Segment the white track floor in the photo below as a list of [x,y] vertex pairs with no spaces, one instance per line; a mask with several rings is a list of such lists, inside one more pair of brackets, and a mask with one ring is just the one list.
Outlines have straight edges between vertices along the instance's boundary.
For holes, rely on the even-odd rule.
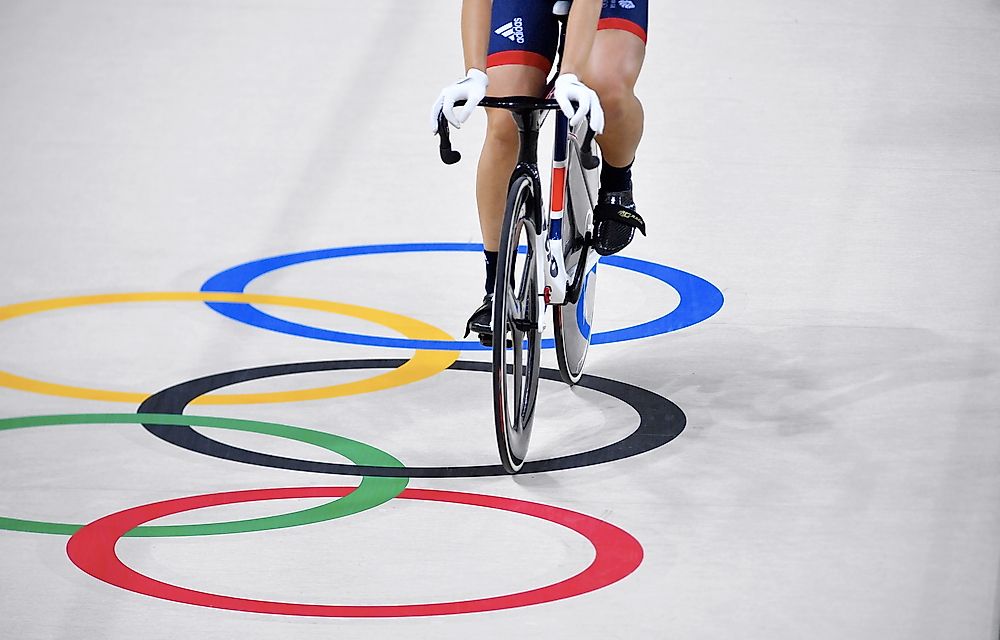
[[[653,0],[647,64],[639,87],[648,123],[636,168],[636,196],[651,231],[625,254],[697,274],[724,291],[725,306],[711,319],[671,334],[593,347],[587,372],[647,389],[676,402],[688,418],[683,434],[659,449],[610,464],[518,477],[412,479],[410,487],[502,496],[561,507],[607,521],[635,536],[646,553],[636,572],[602,590],[545,604],[483,613],[375,620],[267,615],[180,604],[115,588],[81,572],[66,556],[67,536],[0,530],[0,636],[7,638],[670,638],[993,640],[1000,626],[1000,250],[1000,6],[992,1]],[[445,168],[425,127],[427,109],[440,87],[461,74],[457,0],[337,2],[315,0],[3,1],[0,10],[0,305],[87,294],[198,290],[209,276],[237,264],[285,253],[377,243],[477,242],[473,182],[482,114],[453,137],[466,160]],[[168,583],[231,596],[305,603],[386,605],[465,600],[534,589],[582,571],[594,555],[585,540],[563,528],[496,510],[395,500],[351,517],[301,527],[231,535],[123,540],[117,550],[130,567]],[[199,376],[256,366],[315,360],[410,357],[412,351],[308,340],[238,324],[193,301],[69,307],[7,319],[0,327],[0,370],[49,382],[147,394]],[[201,456],[158,440],[136,425],[95,424],[0,431],[0,517],[82,523],[158,500],[241,489],[358,484],[357,477],[269,469]],[[189,413],[279,422],[356,438],[414,466],[496,463],[487,374],[446,372],[404,387],[328,400],[192,408]],[[334,300],[409,315],[457,337],[480,294],[481,259],[472,252],[364,256],[296,265],[254,280],[251,292]],[[530,455],[537,460],[613,443],[635,429],[638,417],[619,400],[545,381]],[[606,267],[601,276],[597,330],[615,329],[656,318],[677,303],[677,292],[644,276]],[[65,413],[135,413],[139,402],[84,399],[0,387],[0,418]],[[229,443],[291,457],[344,462],[338,455],[273,437],[204,429]],[[207,522],[281,513],[318,504],[314,499],[218,507],[163,522]],[[397,335],[364,319],[269,306],[274,314],[342,331]],[[290,376],[240,385],[239,391],[260,392],[336,384],[371,374],[344,372]]]

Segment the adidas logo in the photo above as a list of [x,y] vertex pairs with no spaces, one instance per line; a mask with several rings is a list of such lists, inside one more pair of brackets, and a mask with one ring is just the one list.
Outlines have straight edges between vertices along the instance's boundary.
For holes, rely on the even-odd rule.
[[513,22],[509,22],[495,30],[495,33],[511,40],[515,40],[515,31],[513,26]]
[[635,3],[631,0],[618,0],[618,4],[621,8],[626,9],[635,9]]
[[494,33],[515,42],[519,44],[524,44],[525,40],[524,36],[523,19],[518,17],[496,29]]

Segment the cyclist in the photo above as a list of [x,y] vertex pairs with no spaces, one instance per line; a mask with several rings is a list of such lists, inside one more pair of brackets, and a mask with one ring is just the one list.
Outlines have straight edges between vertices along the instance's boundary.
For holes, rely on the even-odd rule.
[[[440,113],[457,129],[467,120],[483,96],[527,95],[542,97],[556,54],[558,31],[557,13],[569,11],[560,74],[554,81],[554,96],[573,126],[588,115],[603,157],[599,203],[595,210],[595,249],[604,256],[620,251],[631,241],[636,228],[645,233],[644,224],[635,207],[632,195],[631,169],[643,129],[643,108],[633,92],[645,55],[648,0],[463,0],[461,28],[466,77],[443,89],[431,111],[432,127],[436,133]],[[505,110],[488,109],[486,137],[478,166],[476,194],[486,262],[486,297],[467,322],[467,331],[479,334],[484,343],[491,338],[492,299],[508,180],[516,164],[519,140],[515,122]],[[466,105],[455,109],[454,102],[465,99]]]

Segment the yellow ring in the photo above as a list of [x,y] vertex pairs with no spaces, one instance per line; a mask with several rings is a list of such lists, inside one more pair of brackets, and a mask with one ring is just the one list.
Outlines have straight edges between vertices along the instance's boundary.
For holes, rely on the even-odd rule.
[[[452,336],[433,326],[405,316],[361,306],[304,298],[260,294],[213,292],[147,292],[94,295],[59,298],[21,303],[0,307],[0,321],[40,312],[70,307],[127,302],[191,301],[272,304],[329,312],[369,321],[393,330],[408,338],[427,340],[453,340]],[[290,402],[338,397],[371,392],[400,386],[428,378],[448,368],[459,356],[459,351],[442,351],[418,350],[408,362],[399,368],[363,380],[316,388],[266,393],[204,395],[193,403],[220,405]],[[83,399],[118,402],[141,403],[149,394],[96,389],[45,382],[0,371],[0,386],[42,394]]]

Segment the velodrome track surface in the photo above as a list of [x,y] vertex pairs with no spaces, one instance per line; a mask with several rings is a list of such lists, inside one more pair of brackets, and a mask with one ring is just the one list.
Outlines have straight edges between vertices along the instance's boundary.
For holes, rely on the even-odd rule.
[[457,2],[228,0],[153,2],[4,2],[0,12],[0,487],[0,635],[12,638],[567,638],[994,639],[1000,626],[1000,396],[1000,294],[1000,8],[989,2],[653,2],[647,62],[639,88],[648,119],[636,169],[636,196],[651,233],[600,267],[596,343],[579,388],[543,379],[528,472],[513,478],[497,473],[486,353],[457,342],[482,286],[472,183],[484,121],[481,113],[452,137],[466,159],[446,168],[426,127],[426,112],[441,86],[461,75]]

